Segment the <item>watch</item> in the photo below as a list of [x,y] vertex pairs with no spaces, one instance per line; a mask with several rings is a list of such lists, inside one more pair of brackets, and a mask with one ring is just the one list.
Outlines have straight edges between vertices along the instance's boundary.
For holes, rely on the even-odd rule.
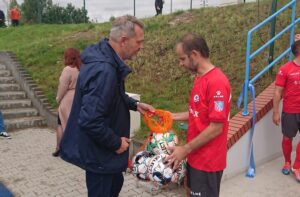
[[136,106],[141,103],[138,101],[136,102]]

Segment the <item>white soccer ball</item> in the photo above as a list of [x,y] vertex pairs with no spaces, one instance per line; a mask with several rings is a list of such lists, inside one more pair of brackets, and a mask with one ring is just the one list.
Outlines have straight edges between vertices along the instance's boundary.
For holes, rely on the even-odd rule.
[[179,184],[184,180],[184,178],[186,175],[187,169],[186,171],[187,165],[186,161],[182,161],[177,169],[175,170],[171,179],[171,182]]
[[160,154],[162,153],[167,154],[171,154],[171,151],[167,149],[170,147],[173,147],[177,145],[179,141],[177,135],[172,132],[174,131],[171,131],[163,134],[153,134],[153,136],[149,146],[150,147],[152,148],[152,152],[153,152],[156,154]]
[[164,160],[168,156],[165,154],[159,154],[161,155],[157,155],[152,158],[148,167],[149,175],[150,180],[159,184],[160,185],[165,185],[171,182],[171,179],[173,175],[173,172],[171,168],[167,166],[167,165]]
[[150,164],[151,158],[153,155],[148,152],[144,151],[140,151],[142,152],[139,152],[133,157],[132,162],[132,171],[133,175],[137,177],[138,179],[145,180],[149,180],[148,165]]

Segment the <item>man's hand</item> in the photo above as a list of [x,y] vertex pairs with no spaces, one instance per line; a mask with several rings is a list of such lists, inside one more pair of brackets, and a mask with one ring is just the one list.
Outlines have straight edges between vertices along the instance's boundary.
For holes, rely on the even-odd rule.
[[274,124],[278,126],[279,125],[281,120],[280,121],[280,116],[278,112],[273,112],[273,120]]
[[149,111],[153,113],[155,112],[155,108],[152,106],[148,104],[144,103],[142,103],[138,102],[137,105],[137,112],[138,110],[141,114],[145,114],[148,110]]
[[186,158],[186,157],[191,150],[189,149],[187,145],[183,146],[179,146],[171,147],[167,148],[172,151],[172,154],[166,158],[166,162],[167,161],[169,166],[172,166],[173,171],[174,170],[178,168],[180,164],[181,161]]
[[120,148],[115,152],[118,154],[120,154],[124,152],[129,148],[130,141],[131,140],[125,137],[121,137],[121,144]]

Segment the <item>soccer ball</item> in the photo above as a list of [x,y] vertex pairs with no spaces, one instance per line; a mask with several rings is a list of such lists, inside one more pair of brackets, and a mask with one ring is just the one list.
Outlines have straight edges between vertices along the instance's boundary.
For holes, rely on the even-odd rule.
[[132,162],[132,171],[133,175],[137,177],[138,179],[145,180],[149,180],[148,165],[150,164],[151,158],[153,155],[150,153],[145,151],[141,151],[136,154],[137,155],[133,157]]
[[186,170],[187,166],[186,161],[182,161],[177,169],[175,170],[171,179],[171,182],[179,184],[181,183],[186,175]]
[[157,155],[152,158],[148,167],[149,175],[149,179],[154,182],[158,183],[160,185],[165,185],[172,181],[171,180],[173,173],[172,169],[166,165],[164,161],[167,156],[166,154],[160,154],[158,155]]
[[167,149],[170,147],[173,147],[177,145],[179,140],[178,141],[178,137],[172,132],[174,131],[172,131],[162,134],[153,134],[152,140],[150,141],[149,146],[150,147],[149,150],[150,150],[156,154],[160,154],[162,153],[167,154],[171,154],[171,151]]

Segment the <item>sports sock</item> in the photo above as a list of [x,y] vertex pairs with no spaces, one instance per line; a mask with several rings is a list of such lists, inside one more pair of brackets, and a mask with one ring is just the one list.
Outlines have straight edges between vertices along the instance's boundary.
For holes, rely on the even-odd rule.
[[295,162],[293,168],[296,169],[300,169],[300,143],[299,141],[296,149],[296,157]]
[[[285,162],[287,162],[291,163],[291,158],[292,146],[292,142],[293,138],[287,138],[283,136],[282,141],[282,147],[283,153],[285,160]],[[300,154],[300,151],[299,152]]]

